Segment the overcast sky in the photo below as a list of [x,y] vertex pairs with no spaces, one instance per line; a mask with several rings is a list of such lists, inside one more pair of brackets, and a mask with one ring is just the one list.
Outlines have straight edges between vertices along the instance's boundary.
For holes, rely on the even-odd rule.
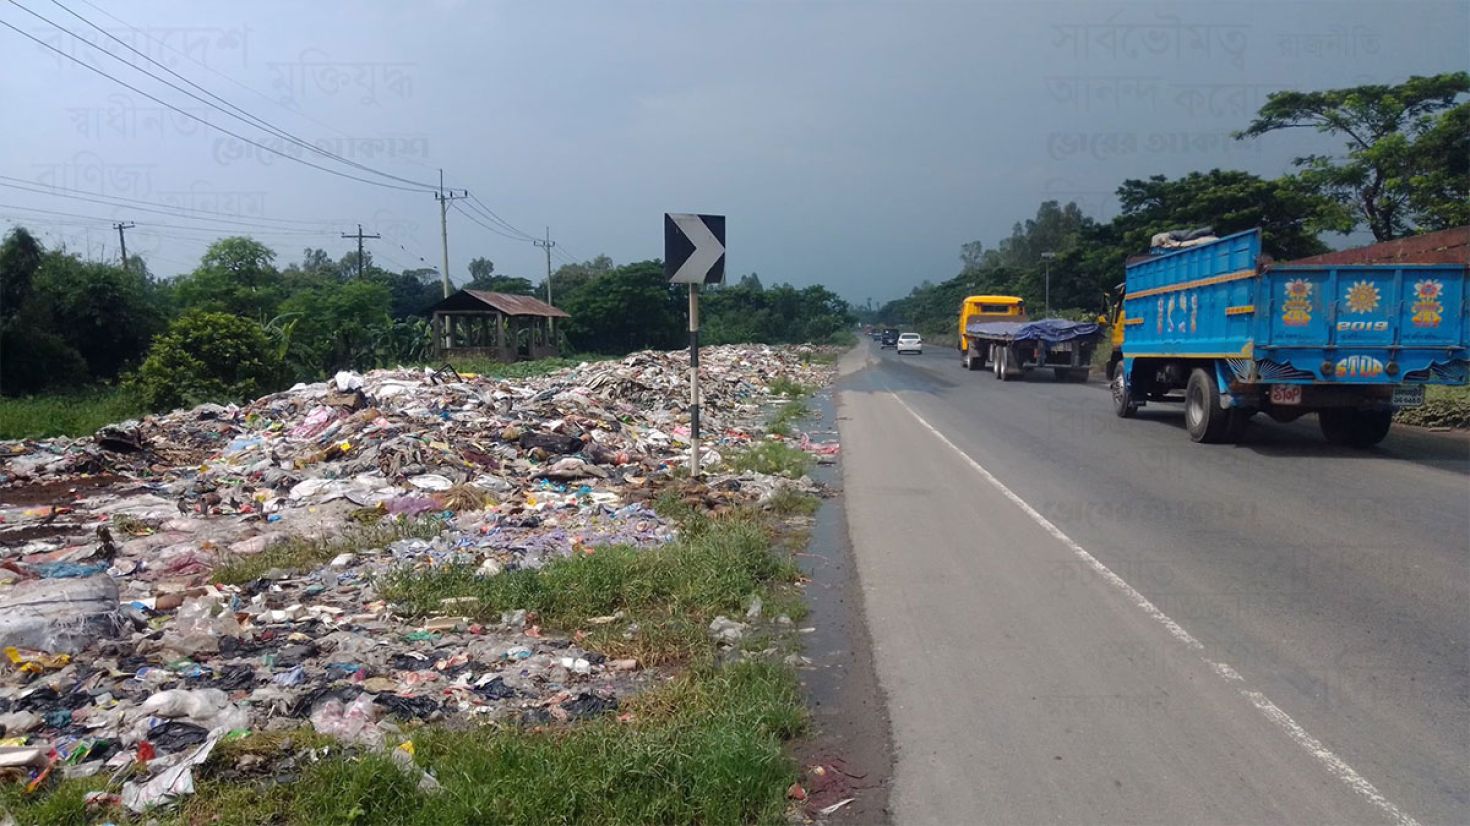
[[[1337,148],[1314,133],[1279,134],[1246,143],[1229,140],[1272,90],[1330,88],[1470,68],[1470,2],[1327,3],[717,2],[457,2],[143,2],[60,0],[71,10],[251,115],[366,167],[416,182],[447,181],[522,230],[539,236],[549,224],[559,260],[607,254],[619,263],[662,256],[662,212],[697,211],[728,215],[730,273],[757,271],[764,282],[823,283],[856,303],[897,297],[922,280],[953,276],[962,242],[995,243],[1045,199],[1073,200],[1101,219],[1117,210],[1112,191],[1125,178],[1223,167],[1277,176],[1295,155]],[[0,186],[0,225],[22,222],[91,257],[117,256],[113,220],[132,221],[127,244],[163,276],[189,270],[208,241],[230,227],[270,243],[283,266],[311,245],[339,255],[356,243],[339,237],[361,222],[379,262],[392,269],[439,264],[439,210],[432,196],[356,182],[273,155],[169,110],[8,29],[0,28],[0,185],[21,181],[86,191],[103,204]],[[104,44],[137,65],[216,102],[119,46],[50,0],[18,0],[25,7],[85,36],[79,40],[9,4],[0,5],[0,20],[206,121],[325,167],[387,183],[399,183],[305,151],[175,91],[88,45]],[[487,256],[501,272],[540,277],[544,253],[527,242],[495,235],[450,211],[451,274],[462,279],[470,257]],[[232,212],[251,227],[145,212],[148,203],[170,212]]]

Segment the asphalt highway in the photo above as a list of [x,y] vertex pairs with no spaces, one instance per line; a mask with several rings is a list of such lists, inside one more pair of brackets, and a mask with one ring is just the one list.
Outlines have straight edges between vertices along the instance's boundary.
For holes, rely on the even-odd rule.
[[1228,824],[1470,823],[1470,439],[1399,427],[1375,450],[1327,446],[1311,417],[1290,425],[1253,421],[1240,445],[1191,444],[1178,406],[1145,407],[1133,421],[1114,418],[1104,383],[1060,384],[1047,372],[1009,383],[962,369],[952,349],[901,357],[872,343],[847,354],[838,394],[846,514],[879,681],[887,701],[896,753],[891,804],[894,823],[1089,823]]

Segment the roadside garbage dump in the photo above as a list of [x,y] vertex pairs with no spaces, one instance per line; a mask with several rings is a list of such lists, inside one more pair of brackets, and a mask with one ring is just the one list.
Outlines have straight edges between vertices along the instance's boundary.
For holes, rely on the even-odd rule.
[[[771,383],[821,385],[832,376],[807,347],[726,346],[702,350],[702,460],[709,472],[696,485],[679,479],[688,461],[687,352],[644,352],[529,379],[501,380],[419,369],[337,374],[330,382],[297,386],[239,407],[213,404],[104,427],[91,438],[0,443],[0,781],[38,787],[53,776],[127,778],[119,796],[102,796],[137,812],[193,792],[193,773],[220,741],[255,732],[311,729],[357,747],[413,753],[400,728],[407,722],[553,724],[614,712],[623,698],[657,677],[633,660],[615,660],[538,627],[535,615],[517,609],[481,624],[451,598],[438,616],[405,616],[374,587],[383,573],[458,564],[490,577],[615,544],[646,548],[668,543],[678,530],[652,507],[667,488],[702,508],[760,505],[787,488],[811,491],[810,480],[724,471],[724,458],[758,440],[775,401]],[[796,433],[786,442],[821,461],[839,448]],[[723,618],[713,633],[735,640],[744,626]]]

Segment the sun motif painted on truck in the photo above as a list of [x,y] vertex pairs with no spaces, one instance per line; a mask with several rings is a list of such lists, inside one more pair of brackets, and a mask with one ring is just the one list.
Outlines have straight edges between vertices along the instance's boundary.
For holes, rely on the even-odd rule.
[[1307,280],[1298,278],[1287,281],[1284,288],[1286,296],[1283,306],[1282,322],[1287,326],[1306,326],[1312,321],[1311,311],[1312,307],[1311,297],[1315,286]]
[[1417,327],[1436,327],[1440,325],[1443,315],[1443,305],[1442,301],[1443,283],[1437,279],[1424,279],[1415,283],[1414,287],[1416,300],[1413,305],[1412,323]]
[[1368,314],[1377,309],[1381,299],[1381,294],[1377,285],[1367,281],[1358,281],[1351,285],[1347,292],[1346,303],[1350,313],[1359,314]]

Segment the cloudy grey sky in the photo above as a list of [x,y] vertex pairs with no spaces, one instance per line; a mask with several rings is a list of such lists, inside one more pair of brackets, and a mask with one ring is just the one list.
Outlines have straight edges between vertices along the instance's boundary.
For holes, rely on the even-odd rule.
[[[470,2],[466,0],[251,3],[17,0],[22,5],[84,36],[69,36],[12,4],[0,5],[0,20],[213,124],[332,169],[388,183],[393,181],[296,148],[101,54],[99,43],[177,84],[184,85],[68,13],[68,8],[247,113],[357,163],[418,183],[445,179],[521,230],[539,235],[548,223],[561,255],[584,259],[604,252],[620,263],[661,256],[663,211],[726,213],[731,271],[802,285],[822,282],[854,302],[895,298],[920,281],[953,275],[962,242],[994,243],[1045,199],[1074,200],[1100,218],[1116,210],[1112,192],[1124,178],[1224,167],[1278,175],[1295,155],[1335,148],[1314,134],[1274,135],[1248,144],[1228,140],[1272,90],[1331,88],[1470,67],[1470,2],[1134,3],[688,1]],[[251,233],[277,250],[284,265],[312,245],[340,255],[353,243],[338,236],[361,222],[380,263],[394,269],[439,263],[438,208],[430,194],[375,187],[292,162],[178,115],[11,30],[0,27],[0,184],[68,187],[102,203],[0,186],[0,225],[22,222],[86,255],[116,256],[112,220],[136,221],[127,241],[161,275],[187,271],[221,227]],[[545,269],[541,251],[450,213],[451,273],[462,278],[468,258],[485,255],[507,273],[537,276]],[[234,213],[233,223],[198,218],[202,212]]]

